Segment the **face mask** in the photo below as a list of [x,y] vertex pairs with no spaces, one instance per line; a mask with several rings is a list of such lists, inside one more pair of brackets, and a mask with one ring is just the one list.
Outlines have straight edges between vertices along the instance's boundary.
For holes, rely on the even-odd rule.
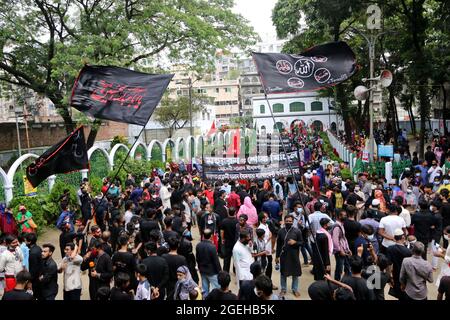
[[412,190],[411,189],[407,189],[407,193],[412,193]]
[[445,184],[449,184],[450,182],[450,180],[443,180],[444,185]]
[[410,245],[414,245],[415,244],[417,240],[414,240],[409,242]]
[[416,173],[416,177],[420,177],[420,173]]
[[450,238],[448,234],[446,234],[445,236],[444,234],[444,239],[448,241],[450,240]]
[[374,239],[374,235],[372,234],[373,235],[369,235],[367,236],[368,240],[373,240]]
[[303,208],[297,208],[297,213],[302,214],[303,210]]
[[288,231],[292,226],[292,223],[285,223],[285,226]]

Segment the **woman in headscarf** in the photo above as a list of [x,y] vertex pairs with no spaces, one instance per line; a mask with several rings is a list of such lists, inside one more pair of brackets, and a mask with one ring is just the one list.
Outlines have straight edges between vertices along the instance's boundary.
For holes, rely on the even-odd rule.
[[248,196],[244,198],[244,203],[240,208],[238,212],[237,217],[239,220],[240,215],[245,214],[248,218],[247,222],[250,226],[254,227],[258,222],[258,216],[257,211],[250,198]]
[[387,212],[386,201],[382,191],[377,189],[374,194],[375,199],[378,199],[380,202],[380,211],[383,212]]
[[[198,284],[192,279],[191,275],[187,266],[180,266],[177,270],[177,276],[178,280],[175,287],[174,300],[189,300],[191,294],[195,291],[199,292],[198,288]],[[203,300],[200,298],[197,296],[196,300]]]

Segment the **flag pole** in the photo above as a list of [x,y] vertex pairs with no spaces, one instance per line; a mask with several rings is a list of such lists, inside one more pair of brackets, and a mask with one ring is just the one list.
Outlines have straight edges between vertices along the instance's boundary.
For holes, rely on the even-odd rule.
[[[287,154],[286,147],[281,136],[281,129],[276,124],[276,120],[273,113],[271,104],[270,103],[265,86],[263,84],[265,98],[272,118],[273,119],[274,127],[276,127],[279,133],[278,137],[282,146],[283,152],[285,156],[288,166],[290,172],[295,182],[296,189],[299,196],[300,201],[305,209],[305,204],[301,195],[296,177],[289,158]],[[325,275],[326,271],[323,259],[318,247],[317,240],[316,242],[316,237],[313,232],[311,232],[318,255],[320,260],[321,266]],[[307,223],[311,229],[310,221],[308,215],[306,214],[306,210],[304,210],[303,214]],[[331,288],[329,281],[327,281],[330,290]],[[300,182],[304,188],[303,183],[300,178]]]

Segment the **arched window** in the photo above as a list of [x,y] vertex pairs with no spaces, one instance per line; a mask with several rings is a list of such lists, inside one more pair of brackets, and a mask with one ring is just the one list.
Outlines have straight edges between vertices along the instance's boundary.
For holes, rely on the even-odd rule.
[[318,101],[315,101],[311,103],[311,111],[323,111],[323,106],[322,102]]
[[292,112],[301,112],[305,111],[305,104],[302,102],[294,102],[289,105],[289,111]]
[[248,77],[244,77],[243,80],[243,82],[247,83],[251,81],[250,80]]
[[273,105],[273,112],[276,113],[280,113],[284,112],[284,105],[280,103],[277,103]]
[[277,131],[275,132],[279,132],[276,130],[283,131],[284,127],[283,123],[281,122],[276,122],[273,128],[275,128],[273,129]]
[[250,99],[246,99],[244,103],[244,105],[251,105],[251,100]]

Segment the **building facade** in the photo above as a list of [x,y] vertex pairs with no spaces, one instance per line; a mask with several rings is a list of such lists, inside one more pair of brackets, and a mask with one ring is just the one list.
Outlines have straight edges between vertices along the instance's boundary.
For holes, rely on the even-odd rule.
[[309,127],[313,127],[318,130],[322,131],[330,128],[334,129],[338,128],[342,128],[342,121],[335,111],[329,108],[333,99],[320,97],[314,92],[307,93],[303,93],[272,95],[269,96],[269,100],[276,122],[273,121],[267,101],[264,97],[257,97],[253,98],[253,120],[259,134],[272,133],[277,130],[276,127],[290,131],[292,125],[297,121],[302,121]]

